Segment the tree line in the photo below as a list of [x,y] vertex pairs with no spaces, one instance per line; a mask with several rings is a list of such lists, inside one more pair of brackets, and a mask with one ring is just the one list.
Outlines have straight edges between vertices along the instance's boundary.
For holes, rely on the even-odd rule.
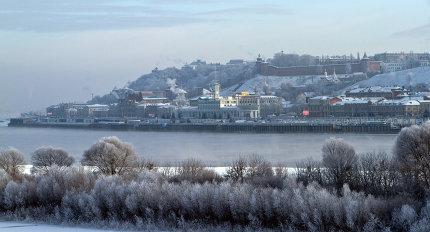
[[148,227],[195,230],[253,230],[258,229],[283,231],[430,231],[430,206],[427,202],[430,185],[430,123],[403,129],[398,135],[391,155],[384,152],[372,152],[365,154],[357,154],[354,147],[341,139],[332,138],[326,141],[321,150],[322,160],[305,160],[296,164],[294,173],[289,173],[286,166],[271,163],[260,156],[240,157],[231,164],[223,176],[208,168],[201,161],[194,159],[186,160],[176,167],[157,167],[156,163],[141,159],[131,145],[115,137],[106,137],[101,139],[84,152],[80,165],[73,165],[74,159],[64,150],[51,147],[42,147],[33,152],[31,174],[24,174],[22,169],[25,162],[23,154],[15,149],[7,149],[0,152],[0,168],[4,171],[0,176],[0,214],[7,218],[18,219],[24,218],[55,223],[68,223],[117,226],[122,229]]

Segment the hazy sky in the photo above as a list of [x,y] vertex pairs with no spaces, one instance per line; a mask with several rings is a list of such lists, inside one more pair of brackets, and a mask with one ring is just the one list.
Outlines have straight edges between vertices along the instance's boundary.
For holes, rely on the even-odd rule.
[[119,87],[156,67],[178,66],[198,58],[213,62],[224,62],[234,58],[254,59],[260,52],[266,58],[281,50],[316,55],[347,54],[366,51],[370,54],[387,51],[430,51],[430,0],[359,0],[287,0],[269,1],[241,0],[237,1],[217,0],[135,0],[0,0],[0,115],[18,113],[23,111],[41,109],[50,104],[75,100],[82,101],[89,99],[92,93],[101,94],[108,92],[115,86]]

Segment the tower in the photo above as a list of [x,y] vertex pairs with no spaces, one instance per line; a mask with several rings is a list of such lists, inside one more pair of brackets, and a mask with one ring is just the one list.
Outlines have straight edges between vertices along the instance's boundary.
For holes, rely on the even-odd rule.
[[261,55],[260,53],[257,58],[257,62],[263,62],[263,58],[262,60]]
[[214,96],[213,94],[214,99],[219,99],[220,97],[221,86],[219,82],[217,81],[214,86]]

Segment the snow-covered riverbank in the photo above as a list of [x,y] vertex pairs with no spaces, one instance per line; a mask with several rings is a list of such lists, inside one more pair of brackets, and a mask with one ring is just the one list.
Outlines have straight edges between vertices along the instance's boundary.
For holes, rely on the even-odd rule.
[[25,232],[29,231],[36,232],[90,232],[101,231],[106,232],[113,231],[115,230],[104,230],[89,228],[71,227],[52,225],[47,225],[35,223],[13,222],[15,221],[0,221],[0,231],[17,232]]

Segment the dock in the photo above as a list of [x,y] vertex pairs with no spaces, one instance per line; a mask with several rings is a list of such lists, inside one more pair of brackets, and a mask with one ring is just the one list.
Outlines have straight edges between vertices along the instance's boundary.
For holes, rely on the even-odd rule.
[[421,124],[428,120],[423,118],[417,119],[407,118],[397,119],[353,118],[326,118],[292,119],[273,122],[219,122],[209,121],[181,122],[169,120],[143,121],[137,120],[122,120],[103,121],[91,119],[84,120],[80,119],[62,119],[48,120],[16,118],[10,121],[9,126],[14,127],[33,127],[56,128],[66,128],[83,129],[106,130],[143,131],[176,132],[202,132],[235,133],[333,133],[356,133],[379,134],[397,134],[403,127]]

